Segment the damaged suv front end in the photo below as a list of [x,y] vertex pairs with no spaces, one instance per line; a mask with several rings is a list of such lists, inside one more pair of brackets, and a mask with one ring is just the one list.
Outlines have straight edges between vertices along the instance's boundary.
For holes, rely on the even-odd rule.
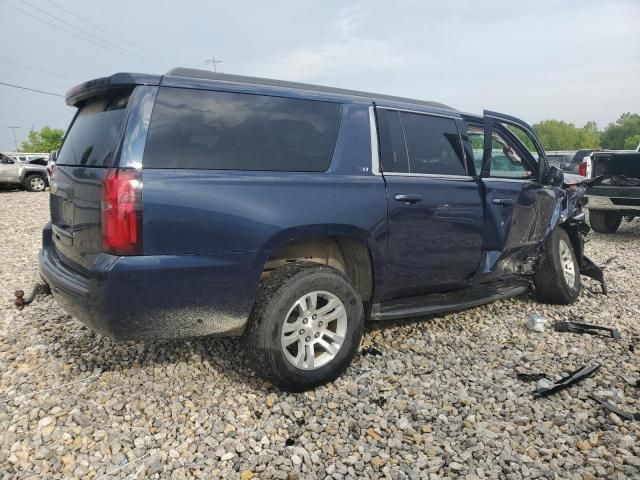
[[607,295],[607,287],[602,268],[598,267],[595,263],[584,254],[584,245],[591,230],[586,221],[586,217],[583,207],[584,198],[588,187],[580,182],[581,178],[573,175],[566,175],[563,183],[565,195],[565,206],[560,217],[562,227],[568,232],[573,244],[574,250],[579,263],[580,270],[580,274],[592,278],[601,284],[603,293]]

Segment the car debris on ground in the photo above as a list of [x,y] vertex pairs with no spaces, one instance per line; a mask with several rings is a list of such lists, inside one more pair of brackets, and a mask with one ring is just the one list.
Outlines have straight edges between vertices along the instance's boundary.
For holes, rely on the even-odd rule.
[[595,373],[601,366],[599,363],[594,365],[588,365],[580,368],[556,382],[551,381],[547,378],[538,379],[534,393],[534,397],[544,397],[565,389],[574,384],[579,382]]
[[640,412],[632,413],[624,411],[616,407],[610,403],[604,400],[600,399],[593,395],[589,396],[601,406],[611,412],[616,414],[621,418],[629,421],[640,420]]
[[593,335],[600,335],[604,333],[609,337],[618,340],[621,338],[620,332],[613,328],[571,321],[563,321],[554,323],[554,328],[556,332],[583,333]]
[[530,315],[526,322],[526,326],[529,330],[541,333],[544,332],[545,326],[547,322],[547,318],[545,316],[535,313]]

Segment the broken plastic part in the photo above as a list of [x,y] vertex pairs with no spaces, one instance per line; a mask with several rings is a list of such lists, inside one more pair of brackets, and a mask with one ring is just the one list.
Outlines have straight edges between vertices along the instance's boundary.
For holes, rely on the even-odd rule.
[[537,332],[544,332],[544,328],[547,321],[547,318],[542,315],[534,313],[529,316],[526,323],[526,326],[529,330]]
[[580,273],[597,281],[601,283],[603,294],[607,295],[608,291],[606,283],[602,269],[596,265],[587,257],[583,255],[582,260],[580,267]]
[[621,379],[630,386],[638,388],[640,388],[640,378],[637,378],[633,380],[631,380],[628,378],[621,376],[620,377]]
[[378,356],[382,355],[382,351],[376,346],[373,345],[362,349],[362,354],[365,355],[369,355]]
[[569,321],[567,322],[556,322],[554,326],[555,331],[559,332],[584,333],[594,335],[598,335],[602,332],[607,332],[610,337],[618,340],[622,337],[617,329],[582,323]]
[[537,381],[542,379],[546,379],[547,375],[543,373],[516,373],[516,375],[518,380],[530,382],[531,381]]
[[547,379],[543,379],[539,380],[536,386],[536,390],[534,392],[534,397],[543,397],[555,393],[583,380],[591,375],[599,369],[601,365],[597,364],[595,365],[590,365],[582,367],[563,378],[559,381],[554,383]]
[[603,407],[613,413],[624,419],[629,421],[640,420],[640,413],[634,413],[626,412],[616,407],[610,403],[600,399],[590,394],[590,398],[591,398]]

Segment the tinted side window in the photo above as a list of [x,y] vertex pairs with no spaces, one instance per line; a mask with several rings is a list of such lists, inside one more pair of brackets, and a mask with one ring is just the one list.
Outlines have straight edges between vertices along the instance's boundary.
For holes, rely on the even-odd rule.
[[397,111],[390,111],[382,109],[378,109],[377,114],[380,127],[380,147],[383,171],[399,173],[409,173],[409,167],[404,135],[399,115]]
[[452,175],[466,175],[466,171],[460,138],[455,121],[451,119],[426,115],[400,112],[401,119],[404,130],[409,158],[410,173]]
[[153,110],[143,162],[144,168],[170,168],[296,171],[318,172],[327,170],[330,164],[338,133],[340,118],[340,105],[334,103],[257,95],[172,88],[161,88]]

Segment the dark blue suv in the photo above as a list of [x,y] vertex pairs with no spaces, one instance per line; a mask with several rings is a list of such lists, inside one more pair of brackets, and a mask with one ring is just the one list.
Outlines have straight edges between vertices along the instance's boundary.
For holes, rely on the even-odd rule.
[[67,93],[67,103],[78,109],[59,153],[51,184],[51,222],[44,230],[40,259],[41,273],[60,305],[95,330],[121,340],[188,337],[215,334],[242,335],[257,371],[284,389],[303,390],[334,379],[349,365],[359,345],[365,322],[416,316],[473,306],[524,292],[533,282],[541,301],[570,304],[579,294],[581,273],[602,279],[600,271],[582,254],[584,219],[579,203],[583,189],[563,186],[562,172],[546,165],[544,150],[528,124],[490,111],[481,116],[462,113],[442,104],[324,87],[176,68],[165,75],[120,74],[83,83]]

